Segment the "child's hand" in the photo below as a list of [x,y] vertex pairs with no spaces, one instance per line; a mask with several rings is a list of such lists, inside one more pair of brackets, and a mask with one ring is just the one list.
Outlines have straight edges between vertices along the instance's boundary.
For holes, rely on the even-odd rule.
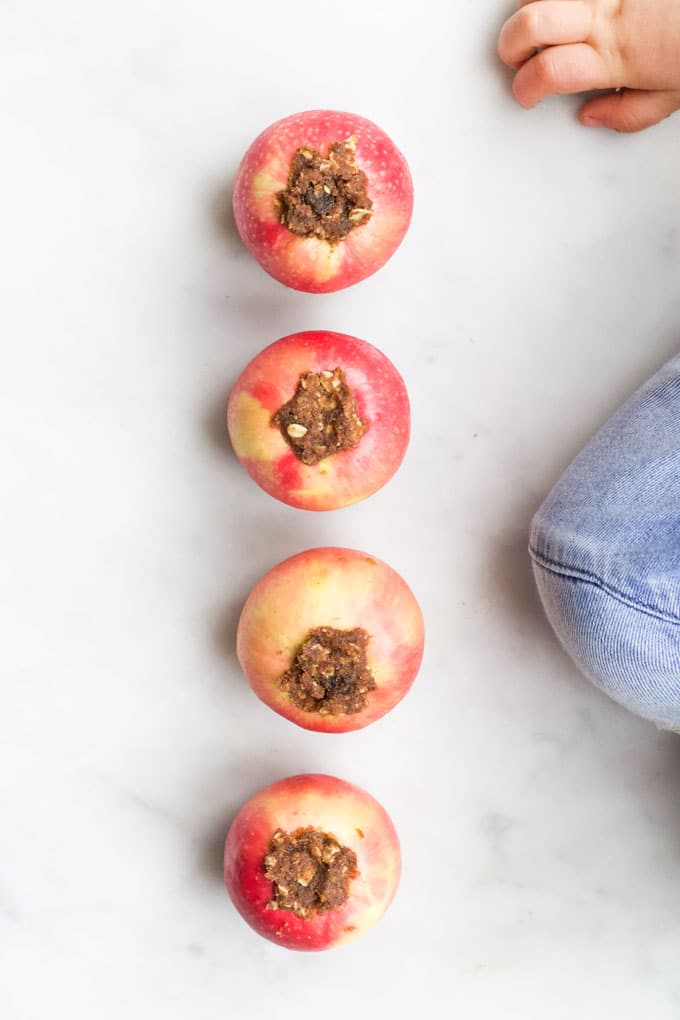
[[657,123],[680,108],[680,0],[518,0],[519,9],[504,25],[498,40],[498,51],[502,60],[517,72],[513,84],[514,94],[523,107],[530,108],[549,94],[620,88],[624,90],[595,98],[585,104],[579,114],[580,123],[628,132],[638,131]]

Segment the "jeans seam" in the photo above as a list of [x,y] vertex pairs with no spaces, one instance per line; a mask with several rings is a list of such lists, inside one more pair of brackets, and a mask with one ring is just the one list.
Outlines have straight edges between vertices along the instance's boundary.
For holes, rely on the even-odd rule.
[[573,580],[578,580],[593,585],[618,601],[641,612],[675,625],[680,625],[680,617],[651,605],[644,603],[608,584],[595,574],[588,571],[571,567],[550,558],[538,552],[531,544],[529,550],[530,555],[537,564],[555,575],[565,576]]

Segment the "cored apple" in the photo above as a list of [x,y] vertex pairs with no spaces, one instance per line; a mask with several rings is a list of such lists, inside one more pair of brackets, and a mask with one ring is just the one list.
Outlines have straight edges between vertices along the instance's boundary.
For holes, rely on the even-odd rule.
[[410,437],[410,406],[404,382],[391,361],[371,344],[344,334],[325,331],[309,331],[286,336],[267,347],[250,362],[234,386],[228,405],[228,428],[234,451],[252,478],[268,493],[294,507],[311,510],[332,510],[354,503],[374,493],[390,479],[403,460]]
[[392,822],[383,807],[365,791],[345,781],[325,775],[309,774],[286,778],[260,791],[239,810],[226,838],[224,862],[225,883],[235,906],[251,927],[262,936],[289,949],[313,951],[332,948],[357,938],[380,919],[394,897],[399,882],[401,866],[399,841]]
[[411,687],[422,660],[424,640],[423,618],[416,599],[405,581],[387,564],[360,551],[329,547],[308,550],[289,558],[268,572],[253,588],[243,608],[237,631],[237,654],[245,674],[257,696],[277,713],[306,729],[335,734],[359,729],[380,718],[397,704]]
[[237,228],[247,248],[270,275],[287,286],[306,292],[332,292],[356,283],[378,270],[396,250],[409,227],[413,203],[413,185],[406,160],[390,139],[375,123],[353,114],[316,109],[290,116],[269,126],[250,146],[242,161],[236,178],[233,202]]

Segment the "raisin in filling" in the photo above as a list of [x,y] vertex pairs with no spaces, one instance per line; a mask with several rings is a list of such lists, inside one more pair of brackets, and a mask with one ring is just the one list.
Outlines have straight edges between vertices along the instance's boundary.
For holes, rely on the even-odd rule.
[[277,410],[271,420],[291,447],[296,457],[306,465],[315,465],[325,458],[341,451],[356,447],[368,426],[359,418],[353,394],[346,382],[342,369],[336,367],[333,371],[325,370],[319,373],[309,372],[301,375],[295,395]]
[[325,157],[313,148],[303,147],[297,150],[290,167],[287,188],[277,194],[279,220],[293,233],[302,237],[318,237],[335,245],[354,229],[370,219],[372,202],[367,193],[367,177],[355,164],[356,137],[352,136],[344,141],[331,144]]
[[361,628],[350,630],[341,630],[330,627],[321,627],[310,631],[297,651],[291,667],[281,676],[280,685],[296,706],[308,712],[313,712],[323,715],[346,715],[360,712],[367,707],[367,694],[377,686],[367,663],[367,647],[370,636]]
[[297,829],[290,834],[278,828],[272,836],[264,863],[265,877],[273,883],[273,894],[267,908],[290,910],[304,919],[314,914],[336,909],[348,900],[350,883],[358,874],[356,853],[341,845],[333,835],[309,827]]

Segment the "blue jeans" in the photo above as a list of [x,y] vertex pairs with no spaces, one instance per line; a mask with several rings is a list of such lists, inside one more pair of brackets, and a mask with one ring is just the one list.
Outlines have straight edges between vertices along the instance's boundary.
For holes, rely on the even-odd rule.
[[680,730],[680,354],[648,381],[619,409],[574,460],[536,514],[530,528],[530,550],[536,582],[547,616],[562,644],[583,672],[614,700],[665,728]]

